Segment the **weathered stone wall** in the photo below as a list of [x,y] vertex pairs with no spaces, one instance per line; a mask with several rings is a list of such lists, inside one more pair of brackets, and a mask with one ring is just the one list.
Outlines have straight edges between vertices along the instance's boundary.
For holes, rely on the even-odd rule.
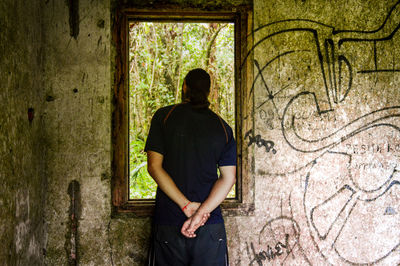
[[[394,266],[400,262],[399,186],[400,136],[399,104],[400,54],[399,40],[400,8],[396,1],[341,1],[299,1],[289,0],[259,1],[254,1],[254,58],[248,57],[254,64],[254,90],[248,90],[254,97],[254,106],[248,119],[254,119],[255,127],[248,136],[260,137],[249,148],[254,152],[255,198],[255,212],[253,216],[226,217],[229,242],[230,260],[233,265],[265,265],[281,263],[287,265],[342,265],[356,263],[375,263]],[[5,174],[16,178],[3,178],[7,191],[2,203],[10,213],[0,217],[7,228],[14,228],[27,217],[15,218],[16,205],[29,206],[23,202],[35,203],[36,208],[29,208],[40,213],[38,191],[34,180],[40,180],[42,146],[35,149],[29,137],[40,140],[39,131],[44,133],[47,148],[46,165],[48,182],[46,214],[47,230],[46,263],[50,265],[64,265],[77,259],[80,265],[141,265],[145,259],[150,232],[150,219],[111,218],[111,122],[114,49],[111,38],[113,4],[108,1],[61,1],[49,0],[42,3],[43,20],[44,92],[40,93],[40,75],[27,75],[27,83],[23,79],[24,59],[29,58],[26,45],[19,36],[21,48],[4,48],[16,55],[17,61],[10,61],[8,69],[17,69],[18,75],[2,74],[3,84],[14,84],[0,94],[5,100],[0,103],[8,111],[0,130],[7,141],[2,151],[7,160],[1,163]],[[44,130],[40,131],[39,118],[27,123],[27,108],[37,105],[44,115]],[[40,38],[39,30],[27,30],[27,25],[39,25],[29,17],[27,21],[17,20],[13,14],[7,14],[22,25],[20,30],[33,38]],[[22,243],[27,246],[41,238],[33,233],[23,234],[22,242],[9,240],[13,233],[6,235],[8,230],[2,232],[9,244]],[[34,87],[21,94],[16,84],[26,86]],[[29,7],[15,7],[21,15]],[[10,33],[6,40],[19,44]],[[13,168],[17,163],[26,164],[25,168]],[[273,149],[266,149],[265,144],[273,145]],[[79,8],[74,8],[73,2],[79,2]],[[10,146],[18,154],[9,153]]]
[[49,132],[46,164],[48,168],[48,186],[46,214],[48,232],[46,264],[51,265],[63,265],[77,260],[80,265],[142,265],[146,259],[149,240],[151,219],[147,218],[137,219],[126,217],[111,218],[111,137],[112,93],[115,50],[111,38],[112,19],[114,2],[106,1],[80,1],[78,10],[64,1],[51,0],[46,2],[43,9],[44,41],[45,52],[44,65],[46,99],[46,131]]
[[46,163],[48,167],[48,187],[46,213],[46,220],[48,224],[48,234],[46,264],[51,265],[63,265],[77,261],[80,265],[111,265],[109,231],[118,222],[114,221],[110,224],[110,214],[111,122],[111,64],[110,47],[111,43],[110,30],[110,1],[61,1],[51,0],[45,2],[43,9],[44,39],[43,46],[45,50],[44,63],[45,88],[47,100],[45,108],[46,112],[46,129],[49,133],[48,140],[48,149]]
[[[234,230],[239,236],[238,243],[231,243],[232,249],[239,252],[240,256],[231,259],[239,265],[268,265],[272,264],[297,265],[341,265],[362,264],[397,265],[400,261],[400,167],[400,91],[399,87],[400,75],[400,5],[398,1],[261,1],[255,0],[254,5],[255,39],[254,44],[254,86],[255,102],[252,115],[255,121],[254,135],[259,135],[260,142],[254,144],[256,209],[254,217],[228,219],[229,223],[235,220]],[[268,151],[262,144],[267,142],[274,147]]]
[[44,222],[43,218],[45,181],[44,169],[43,130],[43,110],[44,94],[42,84],[41,20],[39,14],[41,6],[39,1],[22,1],[6,0],[0,2],[0,226],[0,265],[39,265],[43,264],[44,232]]

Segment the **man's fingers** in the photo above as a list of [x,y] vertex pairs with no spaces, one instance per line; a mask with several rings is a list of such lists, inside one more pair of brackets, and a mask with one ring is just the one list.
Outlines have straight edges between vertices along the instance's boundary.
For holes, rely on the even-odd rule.
[[192,219],[187,219],[184,223],[181,229],[181,233],[185,235],[185,237],[188,233],[189,234],[188,230],[191,220]]
[[198,221],[194,221],[194,220],[193,218],[190,224],[188,229],[186,230],[190,233],[194,233],[198,227],[199,222]]
[[203,215],[201,222],[201,226],[203,226],[206,222],[210,216],[210,215],[211,214],[207,213]]
[[204,215],[200,215],[198,214],[194,216],[191,222],[190,226],[188,230],[190,233],[194,233],[197,229],[205,223],[206,219],[202,218],[204,217]]
[[183,225],[181,229],[181,233],[186,237],[188,238],[192,238],[196,237],[196,236],[193,231],[192,233],[189,229],[190,227],[192,222],[192,218],[190,218],[186,220]]
[[195,231],[201,226],[203,226],[209,218],[211,214],[207,213],[202,215],[198,214],[193,216],[184,222],[184,223],[181,229],[181,233],[186,237],[191,238],[196,237]]
[[188,231],[194,233],[199,227],[204,225],[210,216],[209,212],[200,216],[198,215],[193,218],[189,228]]
[[201,226],[202,226],[206,223],[207,219],[204,215],[201,221]]

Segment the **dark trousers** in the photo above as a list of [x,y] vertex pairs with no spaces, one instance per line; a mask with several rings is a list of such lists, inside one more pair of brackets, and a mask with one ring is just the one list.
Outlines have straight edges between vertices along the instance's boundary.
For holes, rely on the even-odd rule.
[[196,238],[187,238],[180,233],[181,227],[160,225],[155,225],[154,230],[154,243],[152,254],[148,254],[152,257],[152,265],[190,266],[228,266],[228,258],[226,240],[226,234],[224,224],[220,223],[221,224],[211,224],[200,227],[196,232]]

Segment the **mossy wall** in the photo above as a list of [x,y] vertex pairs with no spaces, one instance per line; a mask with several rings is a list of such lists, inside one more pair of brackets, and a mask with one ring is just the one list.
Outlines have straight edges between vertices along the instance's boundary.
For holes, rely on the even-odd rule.
[[[111,37],[113,13],[118,3],[107,1],[79,1],[79,8],[75,10],[69,2],[50,0],[45,3],[43,8],[44,44],[46,51],[44,58],[45,92],[48,100],[45,106],[46,114],[46,129],[49,133],[46,163],[48,167],[48,187],[46,213],[46,220],[48,224],[48,235],[46,263],[50,265],[62,265],[76,262],[81,265],[142,265],[146,259],[150,234],[151,218],[111,217],[111,163],[112,157],[111,142],[112,96],[115,65],[114,60],[116,51]],[[194,6],[191,2],[180,1],[186,6]],[[141,4],[151,8],[149,3]]]
[[[255,126],[242,141],[252,155],[254,180],[255,210],[252,216],[225,217],[231,265],[341,265],[362,264],[397,265],[400,261],[399,240],[400,236],[399,201],[400,130],[399,109],[400,49],[399,44],[400,4],[393,0],[348,1],[286,0],[260,1],[254,0],[254,53],[248,59],[254,68],[254,83],[245,92],[255,99],[247,117]],[[0,259],[10,265],[43,264],[43,254],[46,265],[67,265],[76,262],[80,265],[142,265],[147,257],[151,218],[111,217],[111,144],[112,96],[115,50],[111,35],[113,16],[117,2],[77,0],[63,1],[48,0],[39,3],[3,2],[0,6],[1,46],[2,52],[0,104],[4,110],[0,126],[2,142],[1,181],[1,242]],[[124,1],[139,7],[166,4],[162,1]],[[207,1],[174,1],[186,6],[207,6]],[[28,108],[34,109],[34,119],[29,123]],[[46,228],[42,224],[44,200],[46,194],[45,216]],[[222,5],[238,4],[218,1]]]
[[44,138],[42,129],[44,118],[43,110],[44,94],[43,87],[41,34],[40,1],[28,2],[24,1],[4,0],[0,4],[0,164],[0,265],[43,265],[45,240],[44,205],[44,193],[46,185],[44,162]]
[[44,63],[45,91],[48,100],[45,105],[46,115],[45,126],[49,133],[47,150],[48,182],[46,213],[46,220],[48,224],[48,233],[46,264],[51,265],[61,265],[78,263],[80,265],[111,265],[109,238],[110,220],[111,116],[111,70],[110,1],[55,1],[51,0],[44,3],[43,10],[44,39],[43,46],[45,50]]

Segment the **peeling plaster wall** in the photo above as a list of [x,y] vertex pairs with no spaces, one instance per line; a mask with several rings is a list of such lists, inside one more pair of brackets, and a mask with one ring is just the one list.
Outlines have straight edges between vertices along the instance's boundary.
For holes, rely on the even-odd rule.
[[44,232],[44,222],[43,218],[45,181],[44,162],[43,115],[42,104],[44,100],[42,81],[41,19],[39,14],[41,6],[39,1],[28,2],[22,1],[7,0],[0,3],[0,111],[0,230],[0,261],[2,265],[39,265],[43,264]]
[[[400,262],[399,243],[400,235],[399,202],[400,123],[399,116],[400,42],[397,28],[400,24],[400,8],[396,1],[303,1],[287,0],[261,1],[255,0],[254,5],[255,42],[254,58],[248,58],[254,65],[254,107],[248,119],[254,119],[255,127],[248,136],[259,136],[259,142],[251,144],[255,169],[255,212],[253,216],[226,217],[231,265],[269,265],[273,264],[296,265],[343,265],[355,263],[376,263],[382,265],[395,265]],[[65,1],[48,0],[44,3],[43,12],[45,59],[44,63],[46,128],[48,133],[47,164],[48,185],[46,219],[48,226],[48,234],[46,264],[51,265],[64,265],[76,260],[82,265],[142,265],[146,257],[150,231],[150,219],[110,218],[111,133],[112,91],[114,49],[111,39],[113,4],[108,1],[79,1],[78,36],[71,36],[69,7]],[[75,194],[69,190],[73,184],[80,187]],[[273,148],[263,146],[268,140]],[[387,40],[373,41],[389,35]],[[384,24],[383,30],[374,31]],[[243,143],[252,142],[249,137]]]

